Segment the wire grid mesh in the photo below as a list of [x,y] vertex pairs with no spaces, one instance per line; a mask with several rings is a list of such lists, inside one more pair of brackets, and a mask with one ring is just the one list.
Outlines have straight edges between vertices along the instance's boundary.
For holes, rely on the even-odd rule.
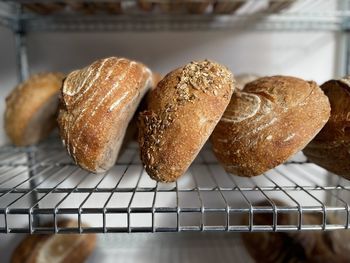
[[[350,182],[330,173],[310,163],[300,154],[290,161],[260,176],[252,178],[243,178],[226,173],[216,160],[208,146],[203,149],[186,174],[174,183],[164,184],[151,180],[144,170],[139,158],[137,144],[131,144],[123,153],[116,164],[109,172],[97,175],[86,172],[73,164],[58,141],[51,140],[37,147],[19,148],[8,146],[0,148],[0,232],[7,233],[23,232],[38,233],[54,232],[59,233],[75,233],[140,232],[218,231],[279,231],[344,229],[349,227]],[[267,212],[273,216],[270,225],[259,225],[254,222],[254,215]],[[317,225],[310,225],[302,219],[308,213],[318,214],[323,220]],[[60,219],[69,216],[77,221],[76,227],[66,228],[60,226]],[[291,224],[284,225],[277,220],[279,214],[287,214],[293,219]],[[337,216],[337,224],[329,224],[327,218]],[[40,225],[37,219],[41,222],[50,222],[51,227]],[[274,200],[283,200],[283,205],[279,204]],[[260,204],[263,199],[267,205]],[[245,216],[249,221],[241,220]]]
[[[103,9],[99,10],[98,6],[87,14],[79,9],[71,8],[69,4],[55,12],[48,13],[44,15],[29,9],[28,4],[41,4],[64,3],[60,1],[22,0],[6,1],[0,1],[0,4],[14,7],[13,16],[17,17],[16,7],[22,6],[22,12],[18,17],[21,27],[26,31],[145,31],[180,30],[207,30],[230,29],[275,30],[290,30],[294,31],[305,30],[343,30],[347,28],[350,15],[348,8],[350,0],[246,0],[233,0],[219,1],[229,5],[235,3],[240,7],[231,13],[214,13],[213,5],[209,5],[206,11],[200,14],[189,14],[184,1],[171,2],[171,6],[176,12],[163,11],[159,6],[169,3],[169,1],[161,0],[151,0],[150,2],[156,4],[152,11],[142,11],[137,0],[109,1],[77,1],[84,4],[93,2],[98,3],[121,2],[121,12],[116,14],[110,14]],[[16,21],[4,18],[0,20],[5,25],[13,24],[12,28],[16,30],[18,26]],[[200,1],[196,4],[208,3],[204,0]],[[181,8],[176,7],[176,2]]]

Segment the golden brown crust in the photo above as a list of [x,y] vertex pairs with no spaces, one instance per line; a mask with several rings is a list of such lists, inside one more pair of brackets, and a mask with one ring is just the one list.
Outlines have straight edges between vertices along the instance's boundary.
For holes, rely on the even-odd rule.
[[328,120],[330,113],[330,106],[327,98],[315,82],[307,82],[298,78],[281,76],[261,78],[246,85],[244,91],[234,93],[230,103],[223,116],[213,133],[211,139],[215,155],[223,165],[227,172],[247,177],[259,175],[275,167],[284,162],[297,152],[304,148],[307,143],[318,133]]
[[309,160],[323,167],[328,170],[344,177],[350,180],[350,97],[350,77],[338,80],[331,80],[324,83],[321,87],[329,99],[331,106],[331,115],[329,120],[325,126],[315,138],[303,151]]
[[[93,251],[96,245],[96,234],[62,234],[57,235],[51,234],[36,234],[34,235],[28,235],[17,247],[12,254],[11,263],[42,263],[46,262],[67,263],[67,262],[76,263],[84,262],[90,255]],[[59,227],[72,227],[77,225],[77,223],[71,220],[65,220],[59,223]]]
[[[349,246],[350,234],[347,230],[334,230],[332,231],[312,231],[290,232],[277,232],[279,233],[264,232],[242,233],[241,236],[244,244],[249,253],[257,263],[283,263],[330,262],[344,263],[350,261],[350,250]],[[273,225],[273,220],[272,213],[254,213],[254,225]],[[293,215],[285,213],[278,213],[277,222],[280,225],[297,225],[297,218]],[[322,225],[322,214],[303,214],[303,224],[308,225]],[[327,218],[327,224],[340,224],[338,218],[328,215]],[[278,206],[287,206],[283,202],[276,200],[272,201]],[[242,224],[248,225],[248,216],[242,217]],[[266,202],[261,202],[256,206],[272,206]]]
[[151,91],[148,101],[148,110],[140,113],[139,134],[139,140],[141,151],[141,158],[149,175],[155,180],[165,182],[170,182],[175,180],[185,172],[196,156],[208,138],[224,111],[229,101],[234,88],[234,81],[232,73],[224,67],[214,62],[205,60],[200,62],[192,62],[181,68],[175,70],[171,72],[161,80],[156,89]]
[[60,73],[40,73],[30,77],[29,79],[15,87],[15,89],[10,93],[6,99],[6,107],[4,117],[4,122],[6,133],[13,143],[18,146],[25,146],[36,143],[43,139],[57,126],[56,121],[56,116],[58,105],[58,96],[64,75]]
[[62,101],[58,119],[61,137],[69,153],[77,164],[86,170],[97,173],[106,171],[115,163],[129,122],[134,114],[141,99],[153,83],[152,73],[147,67],[140,63],[123,58],[113,57],[99,60],[87,67],[71,72],[64,82],[62,92]]

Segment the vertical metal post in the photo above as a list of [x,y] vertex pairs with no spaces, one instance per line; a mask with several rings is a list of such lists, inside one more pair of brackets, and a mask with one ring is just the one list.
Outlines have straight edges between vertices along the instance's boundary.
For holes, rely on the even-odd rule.
[[[18,75],[18,81],[21,82],[27,79],[29,75],[28,64],[27,50],[26,41],[26,34],[21,25],[19,25],[19,27],[15,33],[16,54],[16,59]],[[19,24],[22,21],[18,21]]]
[[[15,40],[15,44],[16,60],[17,68],[18,82],[22,82],[26,80],[29,76],[29,71],[27,51],[26,34],[25,28],[23,24],[21,17],[22,13],[22,9],[21,4],[18,4],[16,8],[17,16],[17,25],[16,29],[14,33]],[[34,167],[36,163],[36,146],[32,146],[28,148],[27,155],[27,162],[29,173],[29,177],[33,177],[37,172]],[[33,211],[29,211],[29,222],[31,225],[28,229],[32,229],[39,225],[39,216],[33,215],[30,213]],[[38,200],[38,193],[34,190],[30,195],[31,201],[34,205]],[[36,178],[30,181],[30,188],[34,189],[38,182]]]
[[17,20],[17,24],[15,32],[14,31],[15,36],[16,60],[18,77],[18,81],[21,82],[27,79],[29,75],[28,64],[27,50],[26,41],[26,34],[22,19],[21,20],[22,13],[22,9],[21,4],[17,4],[16,7]]

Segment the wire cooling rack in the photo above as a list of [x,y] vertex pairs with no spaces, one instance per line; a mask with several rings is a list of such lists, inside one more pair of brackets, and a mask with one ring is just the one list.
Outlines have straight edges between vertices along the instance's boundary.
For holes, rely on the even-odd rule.
[[[50,140],[38,146],[26,148],[17,148],[9,146],[0,147],[0,233],[90,233],[127,232],[169,232],[192,231],[283,231],[344,229],[349,227],[349,217],[350,183],[343,178],[330,174],[318,166],[308,163],[303,155],[299,154],[292,160],[260,176],[252,178],[244,178],[226,173],[217,162],[211,151],[210,146],[206,146],[201,152],[186,174],[176,182],[168,184],[158,183],[150,179],[139,160],[137,144],[133,143],[123,152],[116,165],[108,173],[96,175],[86,172],[73,164],[58,140]],[[271,223],[267,225],[259,225],[254,222],[254,214],[267,213],[271,214]],[[318,225],[310,225],[303,219],[304,214],[319,214],[322,219]],[[68,216],[76,220],[76,226],[68,228],[60,227],[60,220]],[[287,214],[291,218],[287,226],[277,220],[279,214]],[[336,224],[329,224],[328,217],[338,217]],[[284,201],[282,205],[275,200]],[[267,205],[260,205],[263,200]]]
[[[79,9],[72,8],[68,1],[26,0],[0,0],[0,23],[10,28],[15,32],[36,32],[47,31],[51,32],[88,31],[157,31],[180,30],[208,30],[240,29],[280,31],[339,31],[349,29],[349,23],[349,0],[226,0],[218,1],[229,5],[235,4],[239,7],[234,11],[226,13],[214,13],[212,3],[208,6],[207,10],[200,14],[190,14],[185,6],[191,1],[180,1],[162,0],[147,1],[155,6],[152,10],[144,11],[140,8],[137,0],[108,0],[104,1],[90,0],[72,1],[82,5],[98,3],[120,3],[121,11],[113,14],[101,10],[97,7],[87,13]],[[57,11],[44,14],[34,11],[28,5],[49,5],[53,3],[57,3],[64,6]],[[171,2],[171,7],[178,11],[172,12],[162,11],[160,6]],[[208,2],[205,0],[192,1],[201,4]]]

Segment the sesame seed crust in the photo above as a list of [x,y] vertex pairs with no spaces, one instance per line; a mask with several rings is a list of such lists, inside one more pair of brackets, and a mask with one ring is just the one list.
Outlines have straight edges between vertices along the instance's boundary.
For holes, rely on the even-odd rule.
[[209,60],[197,62],[192,62],[167,74],[159,83],[157,87],[151,91],[148,97],[148,109],[140,114],[139,119],[139,141],[141,152],[141,158],[148,173],[153,179],[162,182],[173,182],[186,171],[210,135],[223,113],[228,104],[234,88],[234,81],[233,74],[225,67]]

